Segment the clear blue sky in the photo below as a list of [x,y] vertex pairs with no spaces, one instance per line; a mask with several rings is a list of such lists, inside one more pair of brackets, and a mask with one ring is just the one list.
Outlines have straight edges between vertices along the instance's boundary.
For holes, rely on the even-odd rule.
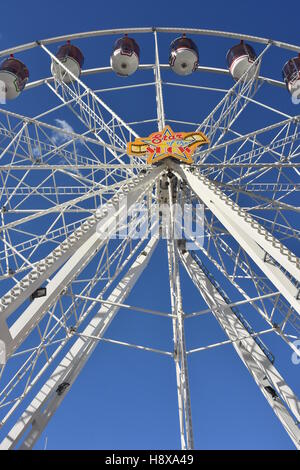
[[[85,449],[180,448],[175,373],[174,364],[169,358],[101,343],[68,394],[36,446],[40,450],[48,436],[48,449]],[[48,2],[15,0],[1,3],[0,49],[48,37],[90,30],[122,27],[165,26],[204,28],[238,32],[277,39],[296,44],[300,44],[299,27],[300,5],[296,2],[290,5],[275,1],[225,1],[203,2],[192,0],[187,2],[158,0],[148,2],[115,0],[111,2],[84,0],[63,1],[53,0]],[[230,346],[192,355],[189,365],[193,419],[196,449],[293,449],[293,445],[240,360]],[[170,349],[172,345],[171,325],[167,320],[131,312],[120,312],[117,319],[108,332],[108,336],[160,348]],[[152,259],[148,271],[139,281],[128,300],[130,304],[166,311],[170,308],[165,244],[161,243]],[[202,317],[187,324],[187,341],[189,348],[224,339],[224,335],[212,317]],[[292,364],[290,350],[282,346],[276,338],[267,340],[274,353],[283,353],[276,363],[295,390],[300,396],[299,367]],[[113,39],[79,42],[86,55],[85,67],[108,64],[110,50]],[[212,42],[208,49],[200,48],[204,41],[199,37],[200,62],[225,67],[225,54],[232,41],[226,41],[219,50],[217,42]],[[203,302],[182,271],[184,309],[189,312],[204,308]],[[32,116],[39,112],[40,103],[33,99],[34,93],[29,93],[9,108]],[[31,68],[32,80],[48,74],[48,61],[40,62],[36,53]],[[276,101],[282,109],[292,113],[296,113],[285,91],[279,90]],[[270,64],[271,75],[280,80],[282,64],[291,54],[279,52],[279,62]],[[124,101],[112,97],[110,102],[125,119],[132,119]],[[264,126],[263,117],[258,117],[258,121],[247,123],[249,130]],[[173,104],[166,110],[180,119],[182,109]],[[198,118],[206,116],[208,103],[197,105]],[[144,103],[139,116],[153,117]],[[142,54],[142,62],[147,62],[147,45]],[[110,76],[105,76],[103,84],[108,87]],[[172,35],[164,40],[163,47],[172,39]],[[26,53],[23,57],[29,60],[30,54]]]

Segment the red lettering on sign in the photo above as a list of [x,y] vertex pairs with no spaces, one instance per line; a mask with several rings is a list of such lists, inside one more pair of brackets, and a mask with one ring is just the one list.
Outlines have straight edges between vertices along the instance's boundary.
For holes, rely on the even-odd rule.
[[162,140],[161,139],[161,134],[155,134],[152,138],[152,143],[155,144],[160,144]]

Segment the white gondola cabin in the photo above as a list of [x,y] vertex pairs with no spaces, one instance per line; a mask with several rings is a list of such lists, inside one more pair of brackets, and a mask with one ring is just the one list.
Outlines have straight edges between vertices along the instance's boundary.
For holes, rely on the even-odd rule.
[[176,39],[171,43],[170,47],[170,51],[169,64],[172,69],[176,74],[185,76],[190,74],[196,70],[198,66],[199,62],[199,56],[198,49],[195,43],[189,38],[187,38],[184,33],[183,36]]
[[299,53],[298,57],[293,58],[286,62],[283,68],[282,72],[283,78],[286,84],[288,91],[292,94],[296,92],[300,95],[300,55]]
[[[65,67],[69,71],[77,78],[81,77],[80,76],[84,61],[84,57],[80,49],[69,42],[71,41],[67,41],[67,43],[61,46],[58,50],[56,56]],[[61,80],[65,83],[69,83],[73,81],[72,76],[62,67],[58,63],[53,60],[52,62],[51,69],[52,75]]]
[[[259,63],[253,65],[257,58],[257,56],[253,48],[248,44],[242,41],[237,45],[233,46],[228,52],[226,57],[229,70],[233,78],[237,81],[245,74],[245,80],[249,81],[257,74],[259,67]],[[249,72],[246,74],[247,70]]]
[[25,64],[12,55],[3,61],[0,66],[0,81],[1,101],[5,102],[6,100],[10,100],[18,97],[24,88],[28,80],[29,76],[29,72]]
[[137,43],[134,39],[129,37],[126,34],[124,37],[117,40],[114,46],[111,56],[110,60],[111,66],[113,70],[116,74],[120,76],[125,77],[132,75],[137,69],[139,65],[140,55],[140,49]]

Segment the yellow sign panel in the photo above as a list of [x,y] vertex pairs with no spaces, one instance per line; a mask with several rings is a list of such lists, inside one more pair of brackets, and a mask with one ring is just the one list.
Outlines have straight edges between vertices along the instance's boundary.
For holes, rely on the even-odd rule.
[[171,157],[179,160],[187,164],[193,163],[192,155],[193,155],[197,147],[209,143],[209,139],[201,132],[173,132],[170,126],[166,126],[162,131],[152,133],[148,138],[139,138],[132,142],[128,143],[127,152],[129,155],[140,156],[147,156],[147,164],[153,164],[163,159]]

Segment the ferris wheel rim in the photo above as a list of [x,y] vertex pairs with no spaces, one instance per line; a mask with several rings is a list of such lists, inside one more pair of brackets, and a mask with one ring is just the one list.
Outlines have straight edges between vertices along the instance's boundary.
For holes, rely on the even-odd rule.
[[102,30],[97,30],[52,37],[23,44],[0,51],[0,57],[7,55],[25,51],[40,46],[41,44],[46,45],[58,43],[65,40],[84,39],[92,37],[105,36],[129,33],[129,34],[134,33],[138,34],[158,32],[159,33],[185,33],[206,36],[210,36],[241,40],[248,40],[253,42],[268,45],[266,44],[271,44],[276,47],[300,53],[300,46],[284,42],[277,40],[238,33],[224,31],[204,29],[190,28],[166,27],[145,27],[143,28],[122,28]]
[[[44,45],[55,44],[65,40],[84,39],[93,37],[106,36],[129,33],[134,33],[141,34],[157,32],[162,33],[185,33],[199,35],[234,39],[241,40],[247,40],[266,45],[271,44],[276,47],[300,53],[300,46],[283,42],[276,40],[238,33],[224,31],[203,29],[187,28],[159,27],[146,27],[144,28],[123,28],[104,30],[97,30],[58,36],[23,44],[0,51],[0,57],[26,51]],[[229,71],[223,68],[203,66],[198,66],[196,72],[207,72],[228,75]],[[96,68],[82,70],[82,76],[94,74],[113,71],[111,67],[98,67]],[[25,90],[31,89],[53,80],[53,77],[46,77],[29,83],[25,86]],[[285,88],[286,86],[284,82],[269,77],[259,76],[259,79],[271,85]],[[139,64],[139,70],[146,70],[155,68],[155,64]],[[160,64],[160,69],[165,69],[169,68],[169,64]]]
[[[194,71],[202,73],[211,73],[225,75],[230,75],[229,69],[215,67],[203,66],[198,66],[198,68]],[[82,69],[81,76],[95,75],[102,73],[112,73],[113,71],[112,67],[106,66],[108,67],[100,67],[88,69]],[[24,91],[44,85],[46,83],[53,82],[54,80],[53,75],[48,77],[39,79],[33,82],[30,82],[25,86]],[[286,85],[284,82],[267,77],[259,75],[258,79],[267,84],[285,89]],[[155,64],[140,64],[138,68],[139,71],[151,70],[155,69]],[[160,64],[160,67],[162,70],[169,69],[169,64]]]

